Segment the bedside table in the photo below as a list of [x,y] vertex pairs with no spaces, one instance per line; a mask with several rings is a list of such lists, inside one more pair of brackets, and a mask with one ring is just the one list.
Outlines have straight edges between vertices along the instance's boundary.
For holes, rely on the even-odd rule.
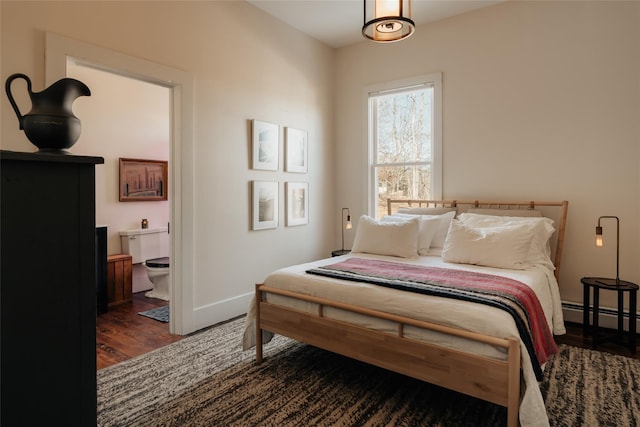
[[[637,344],[636,337],[637,301],[637,292],[640,287],[636,284],[631,282],[620,280],[618,282],[614,279],[595,277],[584,277],[580,280],[584,287],[583,302],[583,335],[586,336],[591,332],[593,339],[593,348],[596,349],[600,341],[613,340],[622,337],[627,336],[627,344],[632,354],[636,354],[636,348]],[[618,293],[617,312],[617,333],[603,337],[599,337],[599,291],[602,290],[614,291]],[[624,312],[623,303],[625,291],[629,293],[629,325],[628,332],[624,331],[623,324]],[[591,288],[593,288],[593,326],[589,322],[590,300]]]
[[346,250],[336,250],[331,252],[331,256],[334,257],[348,254],[352,251],[344,249]]

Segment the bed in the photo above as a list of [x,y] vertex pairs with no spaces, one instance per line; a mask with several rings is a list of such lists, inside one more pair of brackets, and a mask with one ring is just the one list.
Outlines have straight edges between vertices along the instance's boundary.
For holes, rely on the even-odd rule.
[[[352,252],[347,255],[284,268],[269,275],[263,283],[256,285],[256,293],[248,312],[243,343],[245,350],[255,345],[257,363],[262,361],[263,347],[274,333],[506,407],[508,425],[538,426],[549,424],[538,383],[547,357],[554,353],[553,342],[539,350],[539,335],[564,334],[564,327],[557,280],[559,275],[569,202],[513,202],[388,200],[387,216],[378,221],[364,216],[359,221]],[[451,277],[460,277],[463,285],[504,281],[505,289],[525,284],[526,292],[535,292],[541,314],[524,313],[521,306],[513,310],[475,299],[477,292],[464,289],[454,298],[442,294],[458,288],[441,285]],[[523,331],[522,318],[538,318],[539,329]],[[442,283],[434,279],[422,280],[423,274],[445,274]],[[390,277],[391,272],[398,270],[400,278]],[[420,288],[414,292],[406,286]]]

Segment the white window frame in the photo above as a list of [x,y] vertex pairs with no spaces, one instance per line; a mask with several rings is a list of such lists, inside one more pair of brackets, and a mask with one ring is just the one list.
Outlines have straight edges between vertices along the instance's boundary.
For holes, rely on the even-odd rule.
[[370,100],[372,96],[378,95],[386,92],[391,93],[399,93],[416,89],[422,86],[433,86],[433,106],[432,127],[433,131],[432,146],[433,159],[431,164],[432,180],[432,193],[435,200],[442,199],[442,72],[367,86],[364,91],[365,131],[366,168],[367,195],[366,210],[371,217],[377,217],[377,205],[378,199],[375,179],[376,159],[376,135],[375,122]]

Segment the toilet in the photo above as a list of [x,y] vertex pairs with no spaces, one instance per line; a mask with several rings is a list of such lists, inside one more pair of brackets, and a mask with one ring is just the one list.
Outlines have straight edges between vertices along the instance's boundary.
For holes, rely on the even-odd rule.
[[120,232],[122,252],[131,255],[133,264],[142,264],[147,272],[148,277],[153,286],[151,290],[145,293],[145,296],[169,301],[169,283],[170,261],[169,256],[170,246],[168,230],[165,226],[164,228],[142,229],[129,230]]
[[145,297],[161,299],[169,302],[169,257],[163,257],[161,258],[157,258],[146,260],[144,264],[146,270],[150,281],[153,283],[154,287],[153,289],[145,293]]

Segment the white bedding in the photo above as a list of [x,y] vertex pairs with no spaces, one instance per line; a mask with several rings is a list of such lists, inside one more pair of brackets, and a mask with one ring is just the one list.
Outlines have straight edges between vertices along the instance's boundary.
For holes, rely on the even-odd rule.
[[[377,259],[420,265],[476,271],[508,277],[529,285],[538,297],[550,328],[555,335],[565,334],[558,286],[552,271],[545,267],[537,265],[524,270],[510,270],[444,262],[440,256],[425,256],[409,259],[357,253],[288,267],[270,274],[263,283],[268,286],[347,303],[395,314],[455,327],[502,338],[519,337],[518,330],[511,316],[500,309],[453,299],[422,295],[370,284],[329,278],[305,273],[308,269],[339,262],[350,257]],[[541,393],[525,345],[521,344],[524,385],[519,414],[521,426],[548,426],[548,420]],[[407,326],[404,334],[410,338],[424,339],[437,344],[500,359],[505,359],[505,350],[467,340]],[[329,317],[392,333],[397,331],[395,324],[335,309],[326,308],[324,314]],[[255,344],[255,301],[253,301],[247,317],[243,345],[246,350]],[[315,304],[295,301],[285,297],[269,295],[268,301],[311,312],[315,312]]]

